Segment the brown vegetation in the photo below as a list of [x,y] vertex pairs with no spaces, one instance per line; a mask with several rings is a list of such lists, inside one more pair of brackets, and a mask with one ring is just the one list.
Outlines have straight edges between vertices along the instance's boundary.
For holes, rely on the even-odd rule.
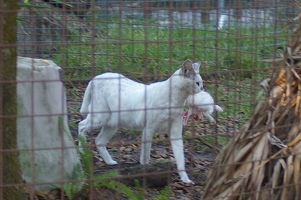
[[300,171],[301,163],[301,128],[300,124],[301,114],[301,14],[295,18],[297,25],[293,32],[291,41],[282,56],[282,62],[274,65],[272,75],[270,79],[262,83],[263,89],[254,111],[251,117],[223,150],[218,157],[216,162],[209,175],[203,198],[210,199],[301,199],[301,175]]

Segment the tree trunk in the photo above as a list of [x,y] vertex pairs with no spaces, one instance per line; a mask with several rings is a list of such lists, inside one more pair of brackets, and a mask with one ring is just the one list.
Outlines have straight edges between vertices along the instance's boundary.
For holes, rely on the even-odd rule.
[[16,85],[15,81],[16,77],[16,28],[17,4],[17,0],[0,0],[0,199],[25,199],[26,197],[21,185],[22,183],[22,179],[19,164],[17,149],[16,117]]

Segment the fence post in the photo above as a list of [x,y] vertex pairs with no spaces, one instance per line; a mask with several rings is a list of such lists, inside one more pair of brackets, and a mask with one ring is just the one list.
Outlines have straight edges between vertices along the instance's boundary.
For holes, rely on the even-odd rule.
[[210,22],[210,16],[209,12],[210,8],[210,1],[201,1],[201,21],[204,25],[205,24]]
[[26,199],[26,196],[21,186],[17,186],[16,184],[22,184],[22,180],[17,150],[16,113],[16,86],[15,82],[16,76],[16,32],[17,0],[0,0],[0,142],[0,192],[0,199]]

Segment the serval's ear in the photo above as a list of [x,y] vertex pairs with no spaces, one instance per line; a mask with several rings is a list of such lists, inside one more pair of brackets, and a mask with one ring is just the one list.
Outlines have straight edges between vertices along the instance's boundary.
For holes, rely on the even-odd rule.
[[201,62],[196,62],[198,63],[193,63],[193,68],[195,71],[195,72],[199,73],[200,68],[201,66]]
[[191,74],[191,72],[193,69],[193,64],[191,60],[187,60],[183,62],[182,65],[181,70],[182,68],[182,73],[186,76],[190,74]]

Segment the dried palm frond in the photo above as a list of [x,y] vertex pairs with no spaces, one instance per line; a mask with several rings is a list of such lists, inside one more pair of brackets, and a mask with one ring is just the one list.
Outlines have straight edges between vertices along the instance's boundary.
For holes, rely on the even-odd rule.
[[301,124],[301,26],[301,14],[295,19],[297,23],[297,27],[293,30],[292,38],[282,57],[282,61],[275,66],[276,70],[272,75],[270,80],[263,82],[264,89],[261,92],[262,97],[258,102],[251,117],[242,127],[239,131],[229,143],[221,152],[218,157],[213,168],[209,174],[207,183],[203,197],[203,199],[260,199],[297,199],[301,199]]

